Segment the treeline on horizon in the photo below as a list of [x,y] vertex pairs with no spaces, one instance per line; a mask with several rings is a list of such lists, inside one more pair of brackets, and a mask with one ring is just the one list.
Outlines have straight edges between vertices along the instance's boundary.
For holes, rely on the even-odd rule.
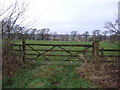
[[[101,41],[118,41],[118,37],[120,37],[120,35],[115,33],[116,32],[109,31],[105,31],[101,32],[100,30],[93,30],[92,35],[89,34],[89,31],[86,31],[82,34],[80,34],[76,31],[71,31],[71,33],[69,34],[57,34],[57,32],[51,33],[49,28],[44,28],[39,30],[30,28],[31,29],[26,29],[25,27],[21,27],[18,25],[14,25],[16,26],[9,31],[11,32],[5,31],[6,29],[6,27],[2,27],[2,38],[7,38],[11,37],[10,38],[12,37],[12,39],[21,39],[25,38],[23,39],[34,40],[49,40],[64,41],[87,41],[85,42],[90,41],[98,40]],[[1,22],[4,23],[6,22]]]

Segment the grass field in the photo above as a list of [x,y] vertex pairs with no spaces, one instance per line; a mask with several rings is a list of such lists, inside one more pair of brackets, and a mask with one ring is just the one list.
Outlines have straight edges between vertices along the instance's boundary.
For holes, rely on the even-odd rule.
[[[60,63],[59,61],[58,63],[49,61],[50,62],[46,62],[43,64],[41,64],[42,58],[40,57],[33,61],[29,60],[28,60],[27,64],[17,71],[18,72],[13,73],[14,76],[12,77],[4,77],[3,75],[3,88],[91,88],[98,87],[87,81],[85,80],[76,74],[75,69],[83,63],[79,62],[79,64],[74,62],[67,62],[62,61],[64,57],[59,57],[59,59],[61,59]],[[29,44],[33,43],[46,44],[92,44],[92,42],[75,42],[55,41],[43,41],[31,40],[27,40],[26,43],[31,43]],[[111,49],[117,49],[118,47],[111,43],[101,42],[100,43],[100,48]],[[66,51],[67,49],[74,50],[81,50],[84,48],[76,47],[78,48],[65,47]],[[50,52],[47,54],[62,54],[64,55],[68,53],[60,52]],[[32,48],[39,49],[48,49],[51,47],[44,47],[46,46],[39,47],[37,46]],[[113,52],[109,52],[105,54],[113,54]],[[36,53],[33,51],[29,52],[26,53]],[[21,42],[17,43],[20,44],[21,44]],[[54,49],[58,49],[60,48],[56,48]],[[27,49],[29,49],[28,46]],[[87,53],[86,56],[88,55]],[[89,50],[91,50],[90,48]],[[75,54],[74,52],[73,54]],[[54,58],[53,56],[52,58]],[[65,64],[67,63],[67,65]]]

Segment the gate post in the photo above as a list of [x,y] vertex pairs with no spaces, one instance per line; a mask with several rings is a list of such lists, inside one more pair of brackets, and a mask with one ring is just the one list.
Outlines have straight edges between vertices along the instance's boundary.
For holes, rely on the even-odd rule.
[[102,48],[101,51],[101,60],[103,60],[104,52],[104,48]]
[[26,47],[26,43],[24,38],[22,41],[22,59],[24,63],[25,61],[26,57],[25,59],[26,55],[25,57]]
[[93,45],[92,50],[92,54],[93,60],[98,60],[99,58],[99,41],[94,41],[92,45]]

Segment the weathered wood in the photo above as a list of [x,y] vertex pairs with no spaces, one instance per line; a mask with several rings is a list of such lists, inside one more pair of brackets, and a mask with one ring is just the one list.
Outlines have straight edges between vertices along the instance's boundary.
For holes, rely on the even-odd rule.
[[20,44],[11,44],[14,46],[23,46]]
[[[60,56],[67,57],[72,56],[70,55],[55,55],[45,54],[41,54],[44,56]],[[37,54],[30,54],[26,53],[26,55],[39,55]],[[71,57],[76,57],[80,55],[72,55],[73,56]]]
[[47,52],[48,52],[56,47],[57,46],[53,46],[53,47],[42,53],[43,54]]
[[56,47],[57,46],[54,46],[51,48],[42,53],[39,52],[29,45],[26,46],[28,46],[34,51],[38,53],[39,54],[35,54],[38,56],[33,59],[40,57],[41,56],[46,59],[47,59],[49,58],[45,57],[44,53],[48,52]]
[[99,57],[120,57],[120,55],[102,55],[104,56],[99,55]]
[[101,52],[101,60],[103,60],[104,50],[102,47]]
[[[63,59],[65,60],[57,59],[48,59],[44,61],[66,61],[70,62],[71,61],[79,62],[82,61],[77,59],[75,60],[69,60]],[[33,58],[27,58],[25,59],[29,59],[33,60]]]
[[[20,53],[22,50],[23,57],[22,57],[25,62],[26,57],[24,56],[29,55],[36,55],[35,59],[36,58],[41,56],[46,60],[50,59],[48,57],[50,56],[60,56],[67,57],[69,58],[65,60],[67,60],[71,59],[72,57],[76,57],[79,61],[79,55],[77,55],[81,53],[92,52],[92,56],[94,60],[98,60],[100,56],[102,60],[104,56],[105,57],[120,57],[119,55],[104,55],[104,51],[112,51],[116,52],[120,51],[120,50],[114,49],[99,49],[99,41],[92,42],[94,43],[91,45],[87,45],[71,44],[26,44],[25,40],[23,38],[22,45],[18,44],[13,44],[13,46],[18,46],[18,49],[14,49],[15,51],[19,51]],[[69,54],[67,55],[54,55],[46,54],[46,52],[50,52],[52,51],[65,52]],[[71,47],[85,47],[85,49],[81,50],[67,50],[63,47],[66,46],[73,48]],[[31,46],[47,46],[45,47],[49,46],[53,46],[49,49],[36,49],[33,47]],[[25,52],[27,51],[34,51],[38,53],[36,54],[30,54],[32,53],[29,54]],[[52,50],[56,47],[58,47],[62,50]],[[89,47],[90,49],[92,46],[92,51],[88,51]],[[77,53],[73,55],[71,52],[77,52]],[[26,49],[26,47],[27,46],[31,49]],[[101,55],[99,55],[99,51],[101,51]],[[39,52],[42,51],[44,52]],[[47,57],[44,56],[49,56]]]
[[93,60],[98,60],[99,58],[99,41],[94,41],[93,44],[92,50]]
[[32,51],[34,51],[38,53],[39,54],[41,53],[39,52],[35,49],[29,45],[27,45],[28,47],[32,49]]
[[[78,44],[26,44],[26,45],[39,46],[65,46],[78,47],[92,47],[92,45],[86,45],[82,44],[84,45],[80,44],[82,45]],[[14,46],[23,46],[20,44],[11,44]]]
[[[78,55],[79,56],[78,54],[83,53],[83,55],[86,51],[86,50],[90,48],[91,47],[86,47],[85,49],[80,52],[76,53],[74,56]],[[68,61],[72,56],[67,59]],[[79,57],[76,58],[81,59]]]
[[25,44],[27,45],[40,46],[67,46],[76,47],[74,46],[79,47],[92,47],[92,45],[81,45],[77,44],[79,45],[69,44]]
[[73,55],[70,51],[66,51],[66,49],[65,49],[60,46],[58,46],[58,47],[71,55]]
[[13,51],[17,51],[22,52],[22,50],[18,50],[16,49]]
[[[110,51],[115,52],[119,52],[120,50],[114,49],[103,49],[103,51]],[[102,51],[102,49],[98,50],[101,51]]]
[[26,56],[26,52],[25,54],[26,50],[26,43],[24,38],[22,41],[22,60],[25,62],[26,57],[25,59]]
[[[67,50],[65,51],[76,52],[83,52],[83,50]],[[34,49],[37,51],[49,51],[46,49]],[[57,51],[64,52],[64,50],[49,50],[52,51]],[[34,50],[28,49],[25,50],[28,51],[32,51]],[[92,52],[90,51],[84,51],[87,52]],[[16,48],[16,50],[17,50],[17,49]]]

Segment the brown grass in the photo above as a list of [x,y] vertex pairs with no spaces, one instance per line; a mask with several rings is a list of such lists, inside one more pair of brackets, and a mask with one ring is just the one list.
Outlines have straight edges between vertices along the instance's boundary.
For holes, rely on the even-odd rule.
[[[108,62],[104,60],[99,60],[95,61],[85,61],[82,66],[81,66],[76,69],[76,73],[81,77],[85,78],[85,79],[90,81],[94,83],[96,85],[103,88],[117,88],[118,86],[118,80],[116,79],[118,76],[116,72],[119,71],[118,70],[118,66],[117,62],[114,62],[117,60],[110,62]],[[115,78],[115,73],[116,73],[116,77]],[[114,71],[113,69],[114,67]]]
[[20,56],[18,56],[11,50],[7,52],[2,54],[2,74],[6,76],[12,76],[15,71],[24,64],[21,59]]

